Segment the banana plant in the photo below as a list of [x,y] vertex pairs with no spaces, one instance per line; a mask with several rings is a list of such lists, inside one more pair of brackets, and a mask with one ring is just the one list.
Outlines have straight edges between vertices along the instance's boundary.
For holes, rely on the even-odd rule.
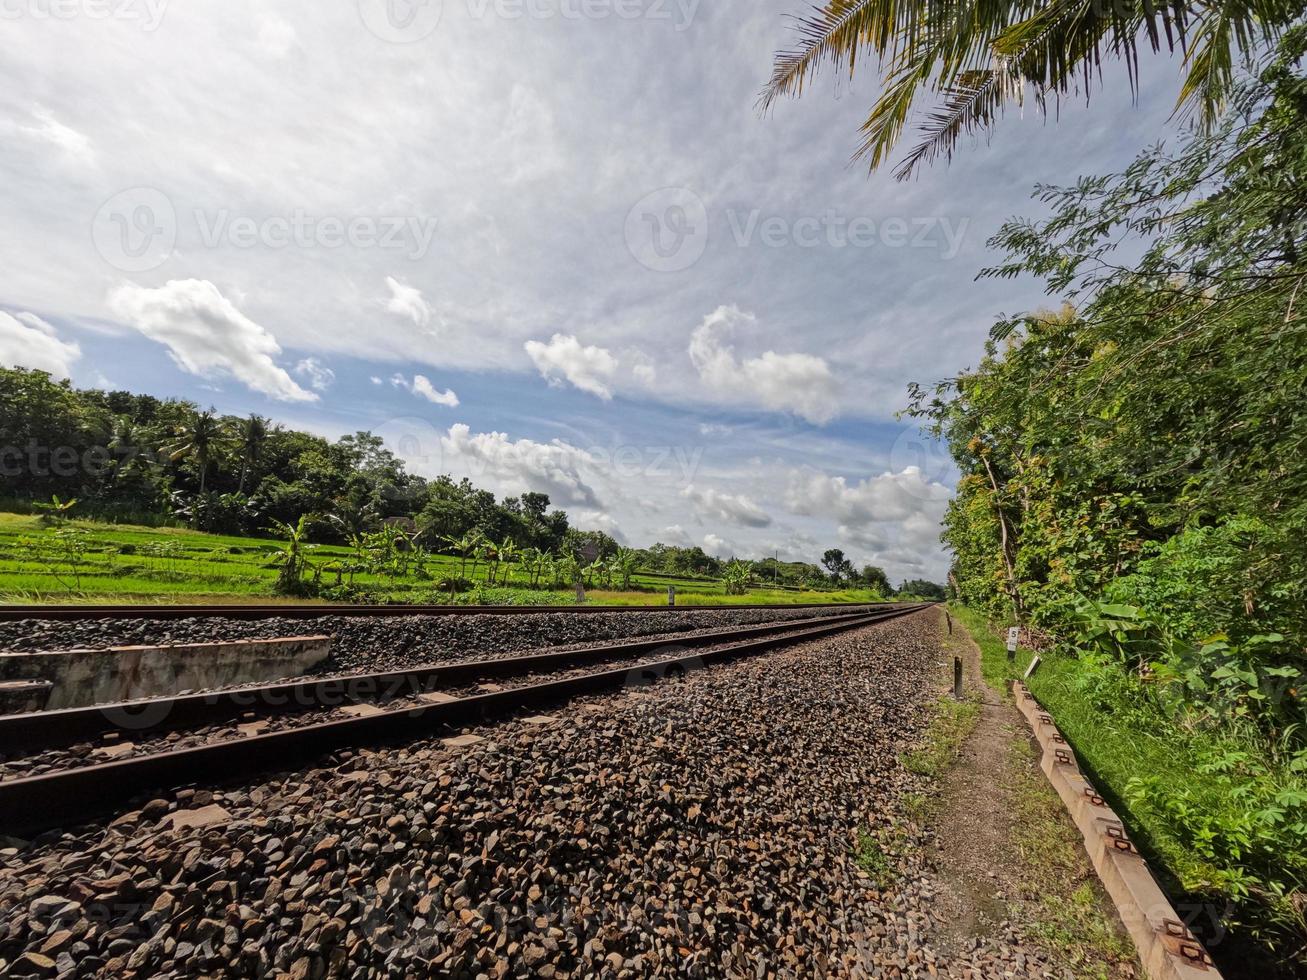
[[497,546],[497,558],[503,570],[501,585],[507,586],[510,576],[512,562],[518,554],[518,549],[512,538],[507,538]]
[[620,587],[624,590],[630,589],[633,574],[638,570],[639,558],[638,553],[633,549],[619,548],[610,563],[612,574],[616,575],[620,583]]
[[281,553],[274,564],[280,569],[276,589],[280,594],[299,595],[305,591],[303,577],[305,571],[314,568],[306,553],[316,548],[307,542],[308,531],[318,518],[313,514],[306,514],[301,516],[294,525],[274,519],[270,529],[285,540]]

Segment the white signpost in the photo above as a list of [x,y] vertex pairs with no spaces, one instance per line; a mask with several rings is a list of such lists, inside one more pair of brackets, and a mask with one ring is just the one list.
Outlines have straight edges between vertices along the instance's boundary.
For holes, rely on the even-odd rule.
[[1013,658],[1017,650],[1018,646],[1020,630],[1016,625],[1008,628],[1007,633],[1006,648],[1008,653],[1009,659]]

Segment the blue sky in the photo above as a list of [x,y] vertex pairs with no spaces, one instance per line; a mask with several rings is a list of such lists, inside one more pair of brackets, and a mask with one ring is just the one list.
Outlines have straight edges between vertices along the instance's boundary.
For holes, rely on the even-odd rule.
[[984,139],[906,184],[847,163],[877,81],[871,64],[852,82],[823,77],[804,98],[761,118],[754,102],[798,4],[669,0],[430,0],[397,22],[379,0],[337,0],[329,4],[129,0],[106,7],[84,0],[51,17],[44,0],[25,0],[6,13],[7,56],[0,72],[0,360],[51,369],[78,382],[183,397],[233,413],[256,412],[327,435],[374,429],[419,472],[464,474],[501,493],[544,489],[583,526],[603,528],[634,544],[695,542],[716,553],[815,559],[833,545],[900,578],[945,573],[937,525],[955,476],[943,453],[894,418],[908,381],[934,381],[972,364],[995,316],[1047,304],[1034,283],[973,281],[994,257],[984,243],[1010,215],[1037,215],[1030,187],[1120,168],[1143,147],[1167,135],[1177,64],[1164,58],[1146,63],[1137,106],[1121,76],[1110,72],[1092,107],[1064,103],[1057,122],[1014,110]]

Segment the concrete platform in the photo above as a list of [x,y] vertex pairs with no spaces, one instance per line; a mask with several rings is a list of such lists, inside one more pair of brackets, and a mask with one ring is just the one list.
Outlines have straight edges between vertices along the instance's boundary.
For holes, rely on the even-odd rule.
[[298,675],[326,659],[331,653],[331,637],[322,635],[212,643],[116,647],[99,650],[83,649],[50,652],[0,654],[0,713],[61,709],[176,694],[186,690],[199,690],[275,680]]

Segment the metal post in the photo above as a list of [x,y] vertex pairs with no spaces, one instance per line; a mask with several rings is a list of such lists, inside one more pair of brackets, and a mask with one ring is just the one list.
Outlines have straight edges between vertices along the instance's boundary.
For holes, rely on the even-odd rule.
[[962,700],[963,694],[963,664],[960,657],[954,657],[953,697],[957,700]]
[[667,591],[667,605],[670,607],[675,605],[675,586],[669,584]]

